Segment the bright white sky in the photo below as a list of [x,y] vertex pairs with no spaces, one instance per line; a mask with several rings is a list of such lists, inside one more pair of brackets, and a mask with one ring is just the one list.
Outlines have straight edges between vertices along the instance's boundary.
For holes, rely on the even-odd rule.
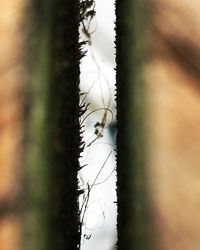
[[[112,171],[115,167],[115,156],[112,138],[110,136],[109,132],[105,129],[103,138],[97,140],[89,147],[84,152],[80,161],[82,165],[89,164],[80,172],[84,180],[84,185],[92,184],[101,168],[103,168],[95,183],[103,182],[109,176],[110,176],[106,181],[98,185],[94,185],[90,194],[90,198],[84,220],[85,224],[83,228],[83,234],[86,234],[91,239],[83,239],[82,243],[81,250],[111,250],[116,240],[116,204],[113,202],[116,201],[116,173]],[[95,28],[95,32],[92,35],[91,40],[92,44],[88,48],[87,56],[82,60],[81,69],[81,92],[87,92],[90,90],[85,103],[90,103],[90,111],[100,108],[107,107],[112,110],[113,115],[115,119],[114,87],[115,83],[115,56],[114,41],[115,37],[114,28],[115,15],[114,10],[114,0],[96,0],[96,16],[93,21],[91,29]],[[84,134],[84,140],[89,143],[95,138],[94,133],[95,129],[94,126],[96,122],[101,122],[105,110],[101,110],[89,116],[85,121],[86,131]],[[107,120],[109,124],[112,120],[112,115],[108,111]],[[110,153],[109,159],[107,158]]]

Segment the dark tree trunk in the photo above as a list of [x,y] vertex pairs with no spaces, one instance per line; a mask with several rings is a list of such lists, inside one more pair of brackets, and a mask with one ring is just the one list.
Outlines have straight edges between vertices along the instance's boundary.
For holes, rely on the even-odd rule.
[[24,249],[53,250],[66,250],[79,249],[80,239],[80,228],[78,206],[78,186],[77,173],[79,169],[79,164],[78,159],[80,151],[79,120],[79,69],[80,51],[78,38],[79,16],[79,1],[61,0],[53,1],[49,0],[43,1],[32,1],[29,7],[29,11],[31,14],[29,37],[30,48],[27,53],[27,58],[30,69],[30,75],[27,86],[28,95],[27,104],[27,124],[25,170],[25,181],[26,195],[24,241]]
[[78,184],[77,175],[79,168],[79,164],[78,160],[80,152],[80,138],[79,115],[79,64],[81,56],[80,46],[78,41],[79,37],[78,29],[79,27],[79,10],[78,1],[64,0],[57,0],[55,6],[55,12],[53,38],[55,39],[53,51],[53,68],[52,101],[51,103],[52,107],[51,111],[53,134],[52,142],[53,156],[53,163],[52,167],[53,179],[52,199],[54,202],[52,208],[53,228],[52,237],[56,239],[52,242],[53,249],[67,249],[72,250],[79,249],[80,237],[80,226],[78,212]]
[[117,66],[116,70],[117,104],[117,185],[118,207],[118,249],[137,250],[155,249],[154,238],[152,233],[153,229],[152,223],[151,208],[149,200],[147,170],[146,166],[147,154],[146,129],[145,127],[146,121],[146,99],[145,86],[143,76],[143,65],[147,57],[147,48],[146,37],[147,25],[150,19],[147,1],[141,0],[135,0],[137,1],[127,0],[122,1],[118,0],[116,2],[116,60]]

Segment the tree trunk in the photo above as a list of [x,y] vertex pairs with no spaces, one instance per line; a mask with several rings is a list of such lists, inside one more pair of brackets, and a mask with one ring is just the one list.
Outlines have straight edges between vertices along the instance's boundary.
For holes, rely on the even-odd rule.
[[156,249],[153,234],[153,229],[151,205],[149,201],[148,180],[146,175],[147,171],[147,151],[146,130],[145,126],[146,122],[146,94],[143,76],[143,66],[148,57],[147,53],[148,45],[146,42],[146,33],[150,16],[147,1],[137,1],[127,0],[125,1],[116,1],[116,60],[117,66],[116,71],[117,103],[117,184],[118,206],[118,249],[124,249],[124,245],[127,250],[140,249],[140,250],[151,249]]
[[0,164],[1,171],[0,182],[0,249],[12,250],[27,249],[49,250],[74,249],[79,249],[80,239],[80,227],[78,207],[78,186],[77,173],[79,169],[78,159],[81,146],[79,127],[79,62],[81,55],[78,38],[79,16],[79,1],[61,0],[29,1],[29,5],[24,0],[16,0],[11,3],[0,0],[0,52],[1,56],[0,63],[1,76],[0,85]]
[[79,67],[80,51],[78,39],[79,15],[79,10],[78,1],[61,0],[53,1],[33,1],[30,6],[30,13],[32,13],[32,17],[30,21],[31,26],[29,40],[32,45],[30,48],[31,53],[30,72],[30,82],[27,87],[29,94],[28,106],[27,139],[27,147],[25,164],[26,190],[27,203],[25,221],[25,244],[24,249],[36,249],[41,250],[48,249],[71,249],[78,249],[80,240],[80,227],[78,211],[78,186],[77,173],[79,169],[78,159],[80,151],[79,120]]
[[117,35],[116,40],[117,60],[117,101],[118,117],[117,156],[118,165],[117,169],[118,175],[118,249],[160,249],[164,250],[175,249],[198,249],[200,244],[199,237],[200,233],[199,226],[200,219],[199,208],[200,177],[199,172],[200,139],[199,126],[200,117],[199,78],[199,28],[200,18],[198,1],[158,0],[149,1],[149,7],[146,1],[127,1],[116,1],[116,13],[117,17],[116,28]]

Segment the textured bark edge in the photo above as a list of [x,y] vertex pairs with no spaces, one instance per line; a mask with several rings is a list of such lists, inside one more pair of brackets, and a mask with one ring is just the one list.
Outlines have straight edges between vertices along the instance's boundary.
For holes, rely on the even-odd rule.
[[79,217],[78,196],[79,192],[77,174],[80,168],[78,159],[82,150],[81,146],[81,142],[79,118],[80,113],[79,100],[79,78],[80,72],[79,65],[82,55],[79,40],[79,24],[80,18],[79,1],[61,0],[57,0],[54,6],[55,12],[53,36],[55,40],[54,44],[53,55],[54,60],[53,67],[52,100],[52,107],[50,116],[53,122],[52,127],[52,139],[53,159],[54,165],[52,170],[53,178],[52,184],[57,187],[52,190],[53,197],[52,200],[56,200],[52,210],[53,226],[56,230],[56,236],[53,230],[51,236],[56,238],[55,244],[52,249],[80,249],[81,226]]
[[81,150],[81,142],[79,122],[79,116],[80,112],[79,103],[79,63],[81,56],[78,31],[80,18],[79,13],[79,1],[61,0],[46,0],[44,1],[31,1],[29,7],[28,26],[27,33],[28,31],[27,63],[28,73],[27,86],[25,95],[26,99],[25,113],[26,121],[26,134],[25,143],[26,151],[24,173],[25,202],[24,225],[24,249],[53,250],[80,249],[80,227],[78,201],[78,186],[77,173],[80,167],[78,160]]

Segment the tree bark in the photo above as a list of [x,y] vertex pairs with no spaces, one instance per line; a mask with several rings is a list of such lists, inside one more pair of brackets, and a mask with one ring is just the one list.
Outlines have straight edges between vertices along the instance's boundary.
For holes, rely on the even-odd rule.
[[200,244],[199,235],[199,194],[200,190],[199,179],[199,167],[200,141],[199,124],[200,118],[199,111],[200,107],[199,88],[199,25],[200,21],[199,14],[199,3],[195,0],[191,1],[155,0],[149,1],[149,7],[147,1],[126,1],[116,1],[116,14],[117,20],[116,24],[117,98],[118,122],[117,151],[118,171],[118,249],[137,249],[160,249],[164,250],[175,249],[198,249]]
[[28,20],[29,25],[28,29],[29,35],[27,39],[30,45],[27,49],[27,63],[29,68],[27,80],[26,93],[26,120],[25,125],[26,133],[24,169],[25,206],[24,223],[24,232],[23,249],[33,249],[44,250],[79,249],[80,239],[80,227],[78,205],[78,186],[77,173],[79,169],[79,164],[78,159],[80,151],[79,112],[79,67],[80,51],[78,38],[79,16],[79,8],[78,1],[61,0],[54,1],[47,0],[43,1],[31,1],[28,11],[30,17]]
[[155,239],[153,236],[152,207],[149,199],[147,169],[147,161],[146,120],[146,89],[143,77],[143,70],[144,64],[148,58],[148,44],[146,39],[147,35],[148,24],[150,17],[149,7],[146,1],[137,1],[128,0],[124,1],[116,1],[116,73],[117,103],[117,185],[118,207],[118,249],[124,249],[124,245],[127,250],[140,249],[140,250],[151,249],[155,249]]

